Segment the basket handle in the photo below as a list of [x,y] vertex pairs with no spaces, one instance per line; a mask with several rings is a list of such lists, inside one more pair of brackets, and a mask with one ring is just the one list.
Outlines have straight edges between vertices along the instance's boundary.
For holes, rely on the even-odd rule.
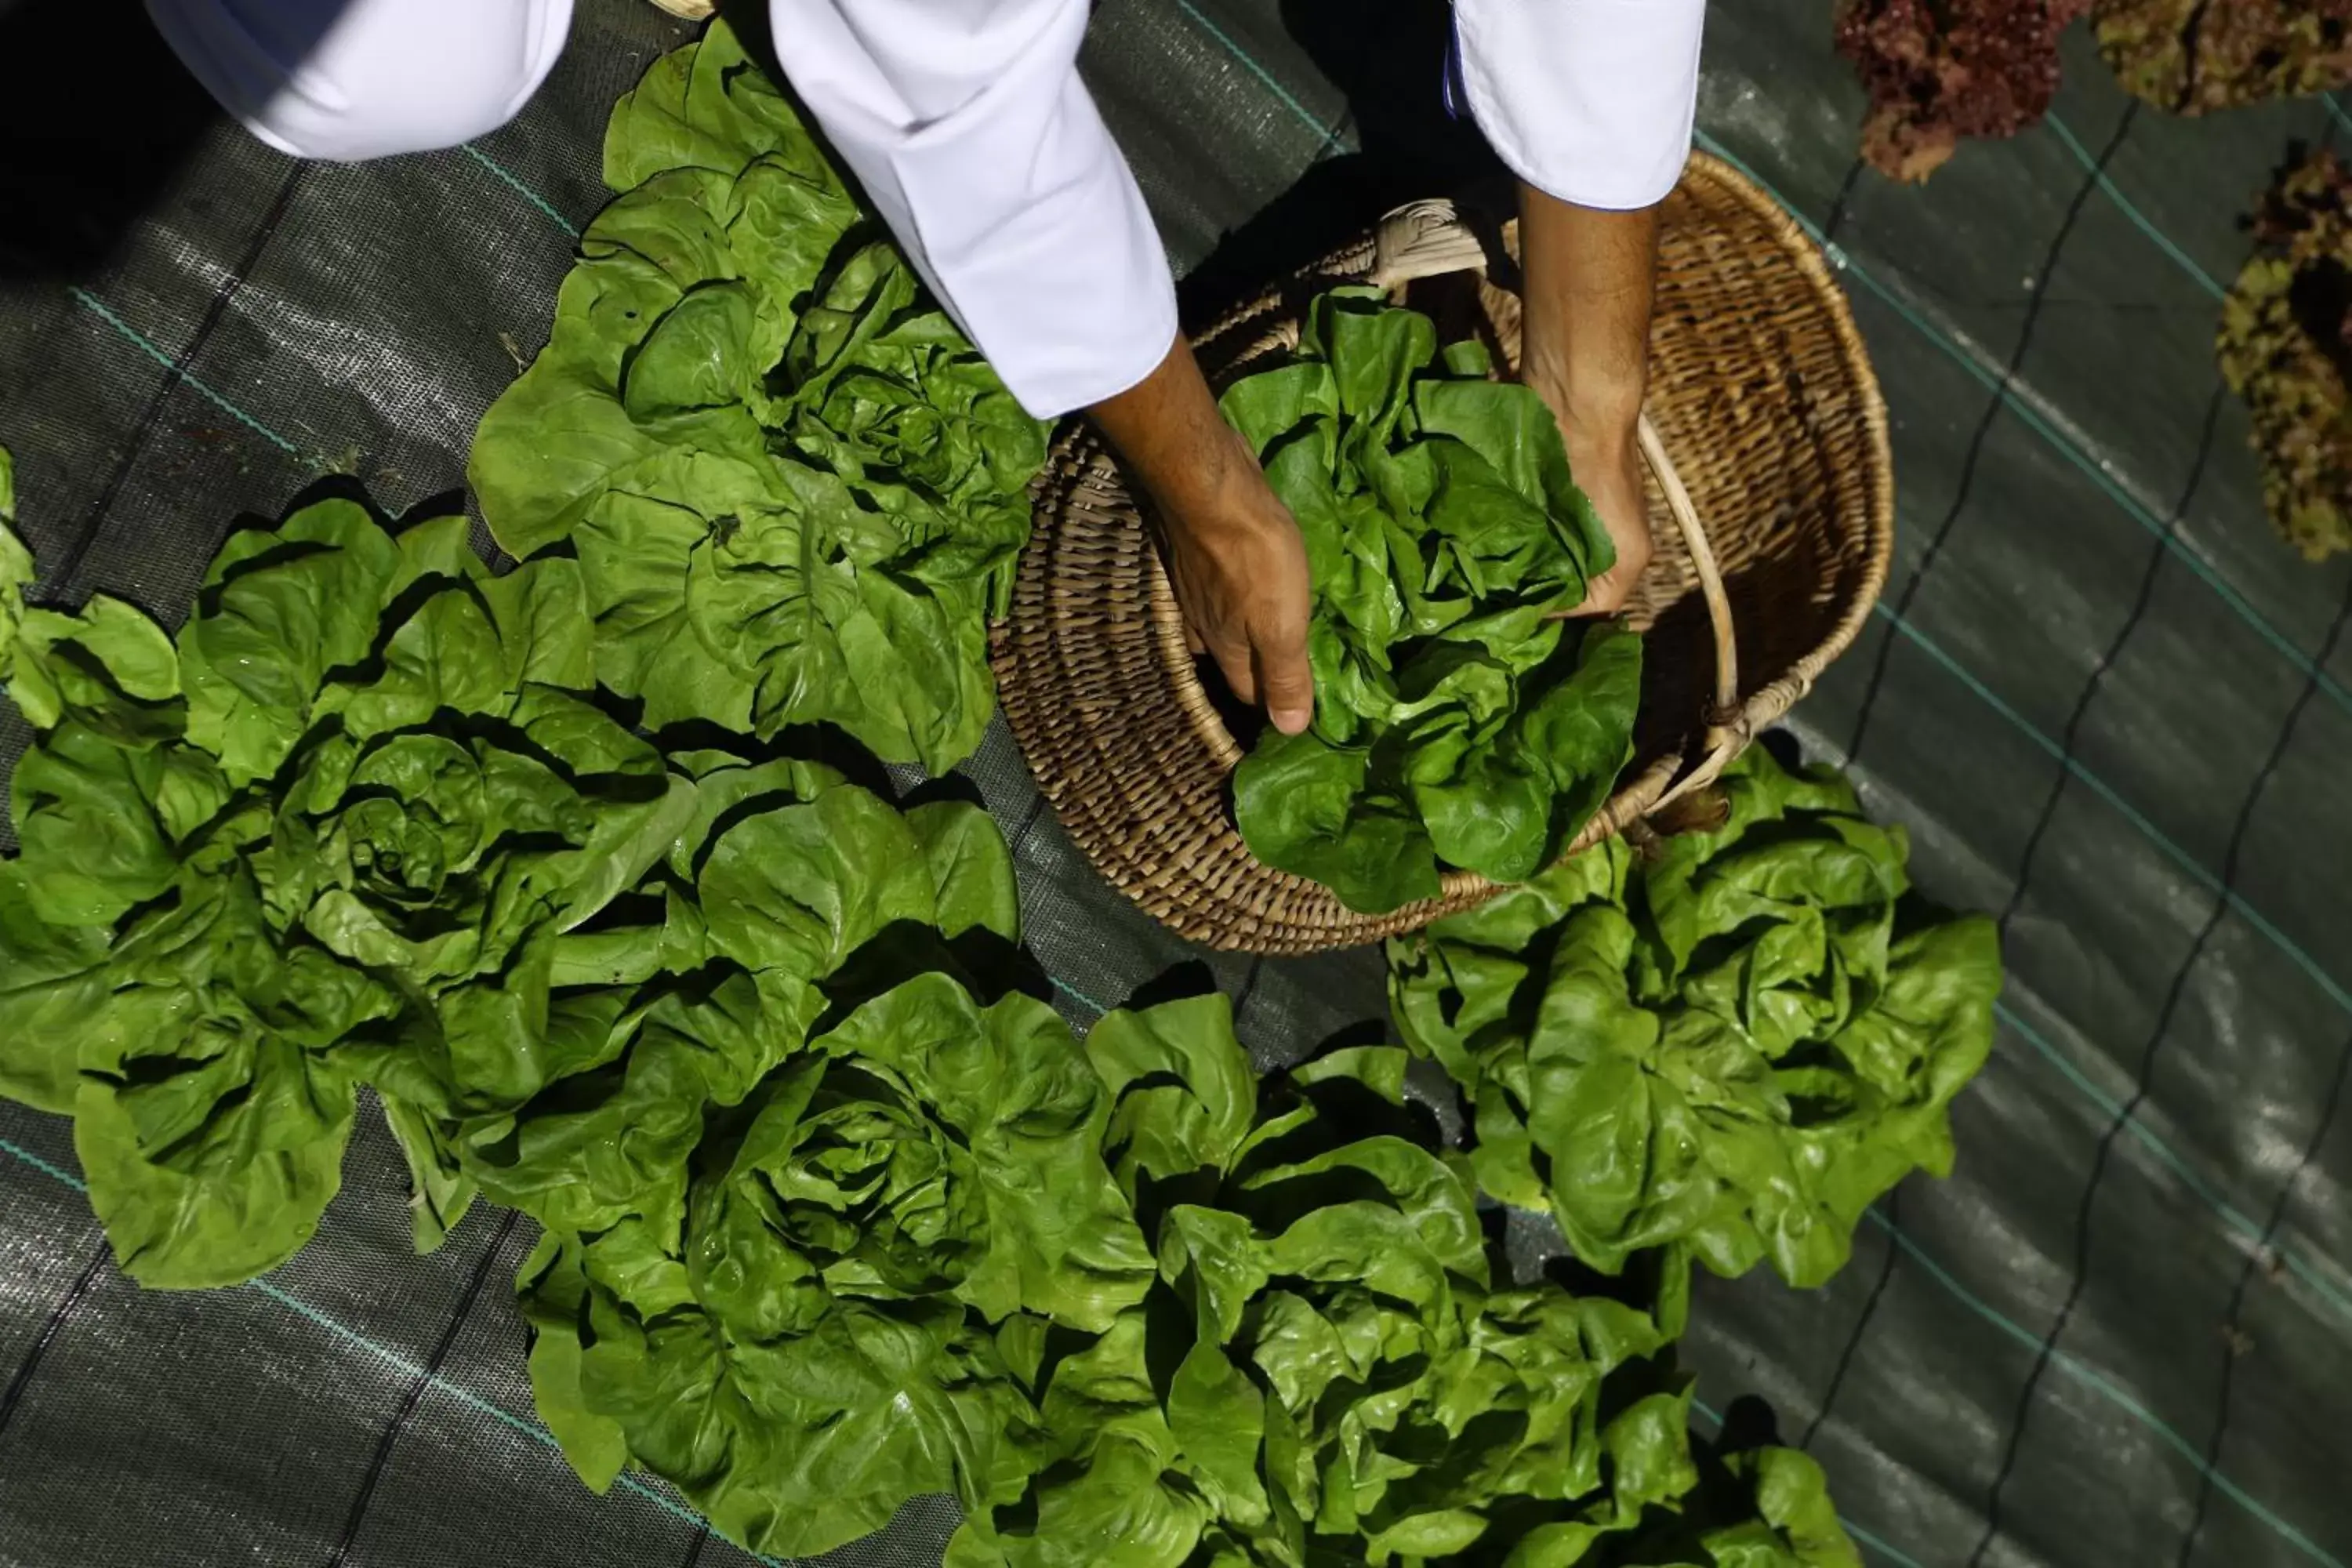
[[1486,247],[1449,199],[1431,198],[1411,202],[1390,212],[1378,226],[1372,266],[1367,281],[1387,290],[1420,279],[1466,270],[1484,270],[1490,260]]
[[[1650,809],[1654,812],[1713,781],[1747,743],[1748,736],[1737,726],[1739,704],[1737,640],[1729,601],[1706,531],[1655,426],[1645,411],[1639,418],[1638,434],[1642,456],[1663,494],[1691,559],[1711,621],[1715,647],[1715,693],[1701,744],[1703,755]],[[1417,279],[1463,270],[1486,270],[1489,254],[1451,201],[1439,198],[1416,201],[1393,210],[1380,224],[1369,281],[1386,290]]]
[[1643,456],[1666,500],[1691,558],[1709,615],[1715,647],[1716,689],[1702,739],[1705,754],[1696,766],[1668,788],[1652,808],[1654,813],[1684,795],[1711,784],[1745,746],[1748,738],[1739,725],[1739,691],[1736,633],[1729,601],[1706,529],[1653,421],[1645,411],[1639,416],[1638,434]]

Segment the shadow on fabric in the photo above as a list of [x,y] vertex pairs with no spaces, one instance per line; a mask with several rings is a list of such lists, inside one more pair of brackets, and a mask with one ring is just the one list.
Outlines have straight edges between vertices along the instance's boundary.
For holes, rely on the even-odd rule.
[[1452,23],[1446,0],[1282,0],[1284,25],[1326,78],[1344,93],[1349,110],[1334,133],[1357,150],[1330,153],[1312,164],[1290,189],[1241,227],[1230,232],[1179,287],[1180,300],[1187,324],[1202,323],[1274,278],[1289,274],[1360,236],[1386,211],[1415,198],[1477,193],[1490,198],[1507,189],[1507,173],[1471,121],[1449,115],[1442,89]]
[[[157,207],[203,138],[225,118],[217,104],[182,64],[135,0],[0,0],[0,61],[8,75],[0,94],[0,279],[58,283],[83,279],[115,257],[129,231]],[[296,0],[272,6],[273,46],[298,58],[324,35],[349,0]]]

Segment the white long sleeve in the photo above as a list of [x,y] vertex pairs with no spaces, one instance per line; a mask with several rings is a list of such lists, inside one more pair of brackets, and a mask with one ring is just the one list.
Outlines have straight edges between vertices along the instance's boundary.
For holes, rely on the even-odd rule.
[[1564,201],[1596,208],[1627,211],[1654,205],[1672,190],[1688,157],[1693,131],[1706,0],[1454,0],[1461,79],[1479,126],[1506,164],[1528,184]]
[[[1172,282],[1142,196],[1076,70],[1088,9],[1086,0],[772,0],[777,49],[788,74],[930,285],[1028,408],[1054,416],[1127,389],[1157,364],[1176,331]],[[1582,205],[1620,209],[1652,205],[1672,189],[1687,157],[1693,127],[1705,0],[1455,0],[1461,87],[1480,126],[1511,170],[1541,190]]]
[[1161,361],[1178,330],[1172,278],[1143,196],[1076,68],[1089,9],[1086,0],[771,0],[777,52],[793,84],[927,281],[1027,409],[1053,416],[1129,389]]
[[[1172,279],[1143,196],[1076,69],[1088,0],[771,0],[775,41],[787,75],[932,289],[1033,413],[1054,416],[1129,389],[1158,364],[1177,331]],[[505,121],[545,77],[563,40],[572,0],[146,0],[163,34],[223,103],[268,142],[300,156],[352,159],[456,144]],[[1580,205],[1644,207],[1672,189],[1690,146],[1705,0],[1455,0],[1457,68],[1445,78],[1513,172],[1539,188]]]

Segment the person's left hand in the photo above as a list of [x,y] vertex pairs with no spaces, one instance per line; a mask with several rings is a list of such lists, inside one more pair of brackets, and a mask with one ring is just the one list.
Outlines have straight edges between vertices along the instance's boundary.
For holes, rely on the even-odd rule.
[[1645,466],[1639,448],[1639,396],[1578,399],[1553,376],[1530,372],[1523,379],[1551,407],[1560,429],[1573,480],[1590,500],[1615,550],[1616,561],[1610,570],[1589,582],[1587,598],[1571,613],[1583,616],[1611,615],[1623,607],[1653,556],[1654,547],[1643,486]]
[[1522,379],[1551,409],[1560,427],[1573,479],[1589,498],[1615,548],[1616,563],[1591,582],[1578,615],[1612,615],[1628,602],[1653,555],[1639,438],[1640,416],[1646,391],[1649,334],[1656,269],[1658,216],[1655,208],[1620,212],[1579,207],[1522,184],[1520,232],[1525,288],[1522,326]]
[[1634,433],[1580,438],[1574,427],[1563,423],[1571,475],[1591,501],[1614,547],[1617,560],[1612,569],[1588,583],[1588,596],[1575,613],[1580,615],[1612,615],[1623,607],[1653,556],[1654,545],[1643,487],[1644,466]]

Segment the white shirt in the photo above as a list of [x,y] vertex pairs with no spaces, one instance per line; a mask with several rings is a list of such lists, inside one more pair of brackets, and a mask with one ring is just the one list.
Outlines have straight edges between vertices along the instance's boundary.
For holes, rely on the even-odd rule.
[[[1076,70],[1089,0],[771,0],[774,37],[786,74],[917,268],[1026,408],[1046,417],[1102,400],[1139,383],[1164,357],[1177,332],[1172,276],[1140,192]],[[572,0],[352,0],[321,32],[319,0],[146,0],[160,29],[206,87],[260,137],[297,155],[346,160],[459,144],[510,119],[552,66]],[[1536,188],[1581,206],[1631,210],[1662,200],[1676,181],[1690,147],[1705,0],[1454,0],[1461,84],[1478,123],[1507,167]]]

